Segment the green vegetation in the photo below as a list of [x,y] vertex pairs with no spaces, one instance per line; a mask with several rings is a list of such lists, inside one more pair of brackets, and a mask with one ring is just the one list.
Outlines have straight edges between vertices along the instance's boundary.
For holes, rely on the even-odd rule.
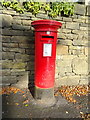
[[34,2],[30,0],[29,2],[23,2],[22,6],[18,1],[9,1],[5,2],[5,1],[0,2],[0,3],[2,6],[3,7],[7,7],[5,8],[9,7],[15,10],[15,11],[20,13],[21,14],[25,12],[25,11],[30,12],[34,15],[36,16],[39,12],[43,10],[43,12],[44,10],[47,15],[48,13],[48,16],[54,18],[61,15],[62,16],[72,16],[74,13],[74,3],[66,2],[54,2],[44,3],[38,2]]

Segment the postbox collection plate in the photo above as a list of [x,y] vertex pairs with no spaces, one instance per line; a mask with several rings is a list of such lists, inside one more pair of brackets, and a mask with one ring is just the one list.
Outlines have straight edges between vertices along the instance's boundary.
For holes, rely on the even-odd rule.
[[46,57],[51,57],[52,55],[52,44],[45,44],[47,43],[43,44],[43,56]]

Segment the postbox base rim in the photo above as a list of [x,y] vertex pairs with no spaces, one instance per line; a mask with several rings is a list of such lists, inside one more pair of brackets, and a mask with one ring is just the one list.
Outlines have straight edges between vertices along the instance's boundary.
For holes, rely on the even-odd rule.
[[35,100],[35,105],[41,107],[45,107],[43,108],[47,107],[51,107],[55,105],[56,103],[56,99],[54,97],[53,99],[41,100]]
[[37,105],[46,106],[46,107],[49,106],[53,106],[56,102],[56,100],[54,96],[54,88],[43,89],[36,86],[35,87],[35,94],[34,95],[35,101]]

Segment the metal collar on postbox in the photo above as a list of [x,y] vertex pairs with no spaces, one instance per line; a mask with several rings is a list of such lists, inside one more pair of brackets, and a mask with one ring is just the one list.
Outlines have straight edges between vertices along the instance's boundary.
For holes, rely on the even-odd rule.
[[63,24],[57,21],[51,20],[36,20],[38,21],[34,21],[33,20],[32,25],[35,29],[35,31],[48,31],[49,32],[50,31],[57,32],[57,30],[59,27],[60,29],[62,25]]

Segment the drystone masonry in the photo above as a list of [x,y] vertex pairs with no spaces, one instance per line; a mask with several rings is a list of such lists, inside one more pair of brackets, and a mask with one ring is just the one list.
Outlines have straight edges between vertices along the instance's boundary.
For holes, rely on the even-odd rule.
[[[31,26],[31,22],[35,20],[45,19],[49,19],[49,18],[44,12],[40,12],[36,17],[30,13],[28,12],[27,14],[27,12],[23,14],[15,13],[17,12],[9,8],[10,9],[2,8],[0,5],[0,19],[2,23],[2,26],[0,26],[1,29],[2,39],[0,40],[0,44],[2,41],[2,60],[0,60],[0,65],[2,62],[2,82],[3,86],[16,86],[21,88],[24,87],[33,86],[34,76],[34,47],[35,49],[34,42],[34,34],[33,29]],[[90,14],[89,10],[90,6],[80,5],[82,4],[77,4],[75,7],[75,15],[71,17],[66,17],[60,16],[54,19],[63,23],[62,28],[58,30],[57,50],[56,61],[56,67],[55,82],[55,86],[58,87],[62,85],[79,85],[88,84],[89,76],[90,76],[89,65],[89,59],[90,39],[89,31],[90,19]]]

